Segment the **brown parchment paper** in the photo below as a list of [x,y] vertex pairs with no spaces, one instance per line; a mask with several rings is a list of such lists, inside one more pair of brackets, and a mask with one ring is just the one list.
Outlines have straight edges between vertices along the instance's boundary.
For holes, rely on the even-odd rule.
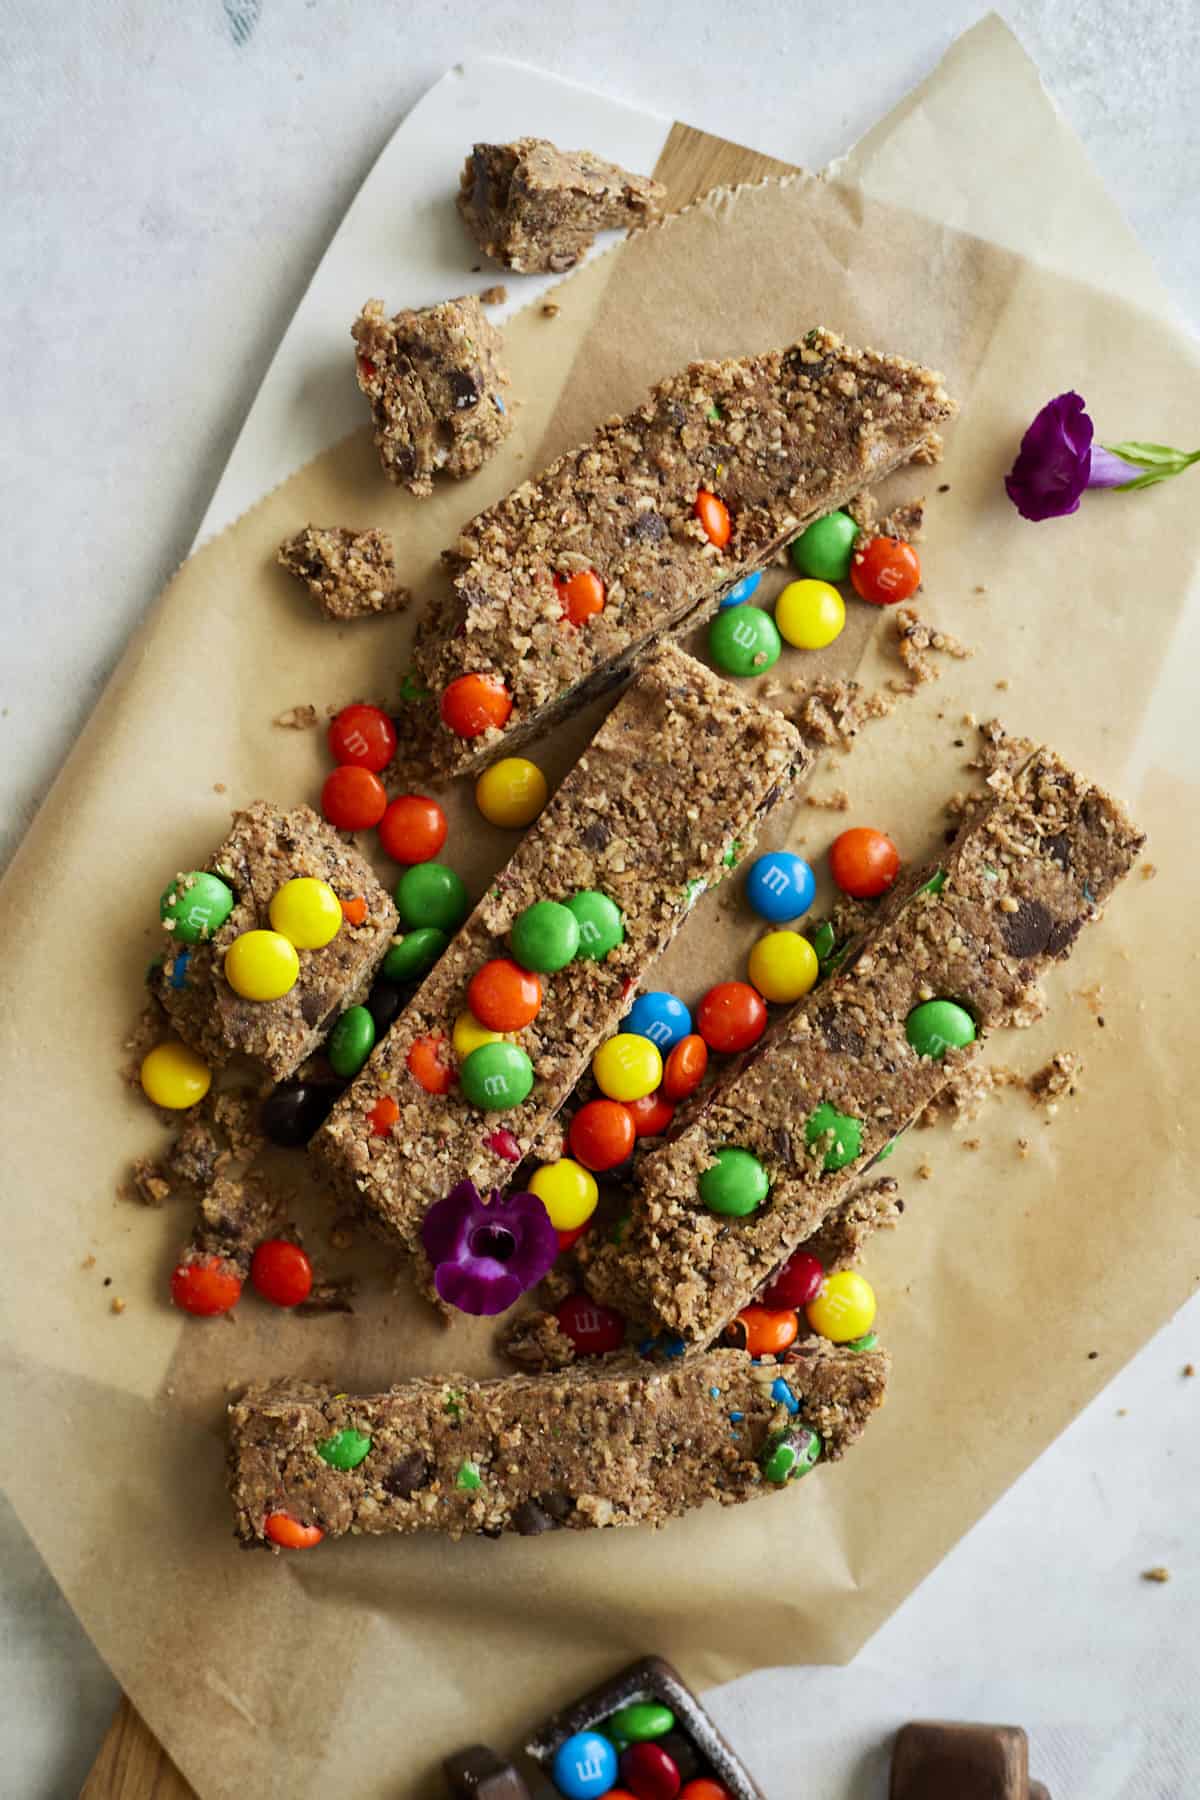
[[[1190,1071],[1199,1049],[1191,913],[1199,870],[1192,704],[1198,631],[1184,616],[1200,538],[1194,479],[1136,496],[1094,496],[1070,522],[1022,524],[999,485],[1024,425],[1047,396],[1073,383],[1086,394],[1101,435],[1191,443],[1200,409],[1196,350],[1164,320],[1155,285],[1009,36],[991,22],[829,183],[804,178],[715,196],[563,284],[558,319],[521,315],[506,331],[519,424],[501,456],[475,480],[420,505],[385,485],[364,432],[302,471],[183,568],[127,654],[3,884],[0,1118],[6,1177],[3,1477],[16,1507],[104,1655],[170,1753],[203,1796],[416,1793],[439,1755],[468,1737],[514,1742],[527,1722],[635,1652],[662,1649],[701,1685],[765,1663],[845,1659],[1195,1285],[1197,1210],[1185,1146],[1200,1109]],[[706,1509],[666,1531],[471,1543],[355,1541],[280,1560],[235,1551],[222,1489],[221,1416],[228,1385],[290,1370],[369,1388],[420,1370],[494,1367],[487,1326],[441,1330],[370,1249],[358,1314],[300,1321],[247,1301],[225,1322],[185,1322],[164,1305],[166,1277],[188,1222],[177,1209],[146,1213],[116,1195],[131,1156],[155,1148],[157,1127],[116,1075],[166,879],[218,841],[233,803],[314,798],[326,765],[321,737],[273,727],[282,708],[394,694],[411,620],[327,627],[271,561],[276,543],[305,520],[383,524],[396,532],[405,576],[427,595],[438,550],[468,515],[689,356],[750,352],[792,338],[814,321],[939,365],[964,405],[941,469],[908,473],[898,489],[931,496],[922,611],[970,643],[976,654],[861,736],[851,759],[815,783],[850,788],[850,818],[799,807],[773,835],[815,857],[850,819],[883,825],[914,858],[936,846],[973,742],[967,712],[1046,739],[1124,797],[1150,836],[1157,881],[1132,880],[1051,985],[1052,1015],[1030,1033],[998,1035],[990,1054],[1029,1070],[1059,1047],[1086,1059],[1080,1092],[1047,1128],[1017,1095],[987,1113],[975,1152],[950,1132],[910,1133],[892,1162],[909,1202],[903,1229],[873,1245],[868,1263],[896,1368],[891,1402],[851,1458],[777,1501],[730,1512]],[[755,930],[730,891],[706,896],[661,970],[661,982],[694,999],[713,977],[738,971]],[[856,672],[872,687],[893,674],[888,619],[863,609],[822,659],[787,653],[778,673]],[[514,840],[483,825],[465,788],[452,796],[449,854],[476,892]],[[534,752],[556,779],[596,722],[595,712]],[[1098,217],[1119,249],[1121,299],[1108,290]],[[300,1195],[319,1255],[328,1215]],[[944,188],[947,219],[915,203]]]

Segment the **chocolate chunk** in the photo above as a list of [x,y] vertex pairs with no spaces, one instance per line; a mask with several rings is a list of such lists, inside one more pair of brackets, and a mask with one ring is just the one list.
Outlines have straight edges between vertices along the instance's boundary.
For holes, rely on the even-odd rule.
[[301,1001],[301,1013],[305,1023],[315,1029],[321,1021],[327,1006],[327,998],[323,993],[313,991],[305,994]]
[[605,819],[596,817],[583,828],[580,834],[580,841],[587,848],[596,852],[601,852],[607,847],[611,839],[611,828]]
[[515,1529],[519,1535],[533,1536],[561,1528],[559,1522],[550,1516],[548,1512],[535,1501],[531,1499],[525,1501],[515,1509],[512,1516]]
[[780,1125],[773,1129],[771,1135],[772,1141],[782,1162],[786,1165],[792,1163],[794,1150],[792,1133],[788,1127]]
[[1056,957],[1061,957],[1067,953],[1082,929],[1082,919],[1075,919],[1066,921],[1055,921],[1046,941],[1046,954]]
[[633,539],[645,542],[660,542],[667,532],[666,523],[658,512],[647,510],[637,514],[631,522],[630,534]]
[[442,1767],[449,1793],[456,1800],[529,1800],[529,1791],[523,1779],[513,1765],[504,1761],[486,1745],[471,1745],[443,1759]]
[[413,1452],[398,1460],[383,1478],[381,1484],[386,1491],[398,1498],[408,1499],[429,1480],[429,1464],[421,1452]]
[[1066,871],[1071,865],[1069,833],[1059,832],[1043,839],[1043,848],[1050,858]]
[[464,371],[451,369],[447,373],[447,380],[453,399],[455,410],[460,411],[477,405],[480,397],[480,391],[476,382],[472,375]]
[[865,1054],[865,1041],[861,1034],[848,1026],[833,1007],[825,1007],[816,1010],[815,1019],[824,1037],[827,1046],[832,1053],[857,1058]]
[[374,1022],[377,1039],[382,1037],[390,1028],[406,1001],[409,990],[403,985],[378,979],[372,987],[367,1003]]
[[1001,930],[1006,946],[1012,955],[1021,959],[1028,959],[1045,953],[1055,924],[1054,918],[1045,905],[1036,899],[1022,899],[1016,912],[1002,915]]
[[554,1520],[560,1523],[565,1521],[575,1509],[575,1501],[572,1497],[561,1492],[549,1491],[538,1495],[538,1504]]
[[914,1721],[900,1730],[893,1751],[889,1800],[991,1800],[1029,1800],[1028,1739],[1021,1727]]

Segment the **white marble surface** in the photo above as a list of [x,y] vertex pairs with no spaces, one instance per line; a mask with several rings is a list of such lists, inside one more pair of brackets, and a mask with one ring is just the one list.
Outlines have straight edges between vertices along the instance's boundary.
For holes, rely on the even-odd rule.
[[[706,0],[658,11],[620,0],[603,10],[574,1],[403,9],[375,0],[210,0],[188,8],[4,0],[0,60],[0,161],[8,204],[0,248],[6,410],[1,470],[11,573],[0,592],[0,854],[14,846],[136,622],[193,539],[258,381],[344,209],[393,126],[446,67],[468,55],[508,55],[815,167],[841,151],[928,70],[978,9],[960,0],[861,1],[823,12]],[[906,1603],[848,1671],[779,1670],[725,1688],[712,1703],[774,1795],[881,1796],[880,1742],[896,1722],[917,1712],[1019,1718],[1031,1727],[1038,1770],[1060,1800],[1179,1800],[1200,1790],[1194,1498],[1200,1479],[1199,1384],[1180,1377],[1183,1362],[1200,1359],[1200,1309],[1195,1303],[1152,1343]],[[1059,0],[1023,0],[1007,13],[1193,322],[1200,318],[1200,252],[1194,172],[1199,148],[1200,18],[1192,0],[1117,0],[1093,10]],[[39,1800],[77,1792],[116,1692],[10,1513],[0,1510],[0,1552],[6,1577],[0,1639],[0,1788]],[[47,477],[66,469],[70,512],[49,501]],[[1174,1572],[1165,1588],[1140,1582],[1139,1570],[1161,1562]]]

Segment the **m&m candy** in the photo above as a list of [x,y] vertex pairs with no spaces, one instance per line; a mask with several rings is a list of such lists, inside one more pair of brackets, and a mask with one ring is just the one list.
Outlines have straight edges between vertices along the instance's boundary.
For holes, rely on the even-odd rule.
[[655,1091],[627,1103],[630,1116],[633,1121],[637,1139],[663,1135],[669,1128],[673,1119],[675,1108],[663,1095],[661,1085]]
[[590,1100],[576,1113],[569,1128],[568,1139],[573,1154],[584,1167],[595,1172],[602,1172],[619,1166],[632,1154],[636,1139],[634,1120],[626,1104],[610,1099]]
[[624,941],[624,926],[621,911],[608,896],[596,890],[584,890],[572,896],[565,904],[576,918],[579,929],[579,955],[592,960],[602,960]]
[[686,1783],[680,1791],[679,1800],[733,1800],[729,1790],[720,1783],[708,1777],[698,1777]]
[[550,900],[533,902],[518,914],[512,925],[510,939],[514,958],[525,969],[546,973],[556,972],[571,962],[580,949],[580,922],[569,906]]
[[503,1034],[482,1025],[468,1007],[458,1014],[452,1033],[452,1043],[455,1054],[461,1061],[484,1044],[503,1041]]
[[665,1060],[661,1090],[664,1099],[675,1104],[686,1098],[700,1086],[707,1068],[708,1048],[703,1039],[695,1032],[677,1041]]
[[633,1702],[612,1714],[607,1722],[607,1729],[631,1742],[644,1741],[662,1737],[675,1726],[674,1714],[666,1705],[656,1701]]
[[541,1165],[529,1179],[529,1190],[541,1200],[555,1229],[561,1231],[572,1231],[587,1221],[595,1210],[598,1200],[598,1188],[594,1176],[580,1164],[569,1158],[561,1158],[555,1162]]
[[335,1073],[344,1080],[349,1080],[358,1074],[368,1059],[376,1042],[376,1024],[372,1013],[366,1005],[355,1005],[344,1011],[332,1029],[327,1046],[328,1060]]
[[348,1472],[360,1465],[371,1451],[372,1441],[370,1435],[352,1428],[345,1428],[334,1433],[316,1446],[318,1456],[330,1466]]
[[800,1479],[815,1466],[821,1455],[822,1442],[818,1434],[809,1427],[795,1424],[786,1431],[769,1438],[764,1446],[761,1458],[761,1466],[765,1479],[774,1485],[782,1486],[791,1481]]
[[335,1083],[302,1081],[282,1084],[274,1088],[264,1101],[260,1113],[260,1123],[264,1134],[272,1143],[285,1148],[297,1148],[307,1143],[323,1123],[342,1090]]
[[533,822],[546,804],[548,787],[545,776],[533,762],[521,757],[506,757],[494,763],[478,778],[475,789],[475,799],[479,811],[489,823],[503,828],[523,829]]
[[267,1515],[264,1524],[264,1533],[271,1542],[283,1548],[294,1549],[305,1549],[317,1546],[325,1534],[319,1526],[302,1524],[285,1511],[276,1511]]
[[766,935],[753,946],[748,960],[748,972],[752,983],[765,1000],[775,1003],[790,1004],[809,992],[818,979],[819,967],[817,956],[807,938],[794,930],[780,929]]
[[824,1269],[818,1258],[803,1250],[797,1250],[779,1270],[771,1283],[761,1294],[762,1304],[769,1308],[796,1308],[806,1305],[818,1292],[824,1277]]
[[965,1047],[975,1040],[976,1028],[970,1013],[956,1002],[943,999],[932,999],[917,1006],[908,1015],[905,1028],[908,1041],[919,1056],[940,1060],[948,1049]]
[[760,608],[745,606],[718,612],[709,629],[708,646],[710,655],[719,668],[732,675],[746,677],[765,673],[778,661],[782,650],[780,634],[771,616]]
[[534,1075],[530,1057],[520,1047],[504,1041],[482,1045],[469,1054],[461,1065],[460,1076],[463,1092],[470,1103],[482,1110],[502,1111],[522,1104],[532,1090]]
[[564,619],[574,626],[581,626],[603,611],[605,603],[605,585],[595,570],[583,570],[565,579],[555,576],[553,584],[561,606]]
[[485,674],[467,674],[451,682],[441,695],[440,714],[443,722],[451,732],[466,739],[472,739],[491,729],[503,728],[512,712],[512,698],[504,682],[497,676]]
[[178,876],[162,895],[160,902],[160,918],[170,927],[172,938],[177,942],[193,945],[210,939],[230,915],[234,904],[234,897],[229,885],[217,876],[204,871],[193,871]]
[[716,495],[702,488],[697,495],[694,505],[694,511],[707,538],[718,548],[724,548],[729,542],[732,531],[732,524],[727,505]]
[[773,1309],[760,1305],[752,1305],[742,1309],[724,1334],[728,1341],[744,1349],[753,1357],[782,1354],[797,1338],[799,1327],[797,1315],[794,1309]]
[[272,897],[269,908],[271,927],[298,949],[321,949],[335,938],[343,925],[342,907],[334,891],[325,881],[301,876],[285,882]]
[[445,865],[434,861],[427,861],[408,868],[395,885],[394,899],[405,929],[434,928],[448,933],[458,929],[469,909],[468,895],[461,878]]
[[405,1004],[408,992],[404,986],[378,978],[373,984],[368,996],[367,1006],[374,1024],[376,1039],[380,1038],[389,1030]]
[[812,869],[804,859],[790,852],[776,851],[759,856],[749,867],[744,890],[751,907],[769,923],[784,924],[799,918],[811,907],[815,894],[815,880]]
[[870,1331],[876,1317],[877,1305],[873,1289],[863,1276],[853,1270],[843,1270],[827,1276],[818,1294],[805,1307],[807,1320],[813,1330],[835,1343],[848,1343],[861,1337]]
[[347,764],[334,769],[324,782],[321,795],[321,809],[326,819],[339,830],[351,831],[369,829],[378,824],[387,807],[386,791],[377,774],[361,765]]
[[776,625],[782,637],[793,646],[808,650],[819,650],[828,646],[840,635],[845,623],[845,606],[839,591],[824,580],[802,580],[789,583],[777,598],[774,615]]
[[261,1297],[280,1307],[289,1308],[299,1305],[309,1297],[313,1283],[312,1262],[302,1247],[288,1240],[279,1238],[265,1241],[256,1247],[250,1269],[251,1283]]
[[230,1310],[240,1298],[243,1286],[242,1277],[234,1266],[215,1253],[182,1262],[174,1269],[171,1279],[171,1299],[178,1308],[198,1317],[218,1316]]
[[900,859],[896,845],[883,833],[872,828],[856,827],[841,833],[831,845],[829,855],[830,872],[836,884],[842,891],[855,898],[875,898],[887,891],[893,884],[899,871]]
[[711,1050],[726,1053],[740,1052],[752,1046],[763,1033],[767,1020],[766,1006],[760,994],[746,982],[730,981],[716,984],[705,993],[698,1005],[696,1021],[699,1033]]
[[562,1743],[553,1757],[551,1773],[555,1785],[566,1800],[599,1800],[614,1787],[617,1776],[617,1753],[612,1743],[598,1732],[587,1731],[573,1734]]
[[342,765],[355,765],[377,773],[385,769],[395,755],[397,739],[392,719],[378,707],[367,704],[352,704],[342,709],[329,724],[328,744],[335,762]]
[[575,1293],[565,1297],[554,1310],[558,1324],[580,1355],[598,1355],[622,1348],[625,1339],[626,1321],[619,1312],[593,1300],[587,1294]]
[[757,571],[739,581],[719,602],[721,611],[744,603],[750,599],[756,591],[762,581],[762,571]]
[[192,1049],[178,1040],[171,1039],[151,1049],[143,1059],[140,1066],[139,1079],[144,1092],[154,1104],[170,1110],[184,1110],[198,1104],[209,1091],[212,1077],[208,1064]]
[[407,932],[403,937],[392,943],[383,960],[380,971],[383,978],[392,982],[402,983],[416,980],[429,971],[448,945],[449,937],[447,931],[434,926],[424,926]]
[[296,948],[286,937],[274,930],[257,929],[240,934],[226,950],[223,967],[226,980],[235,993],[250,1001],[265,1002],[280,998],[289,992],[299,977],[300,965]]
[[495,958],[484,964],[471,979],[467,993],[470,1010],[483,1026],[498,1032],[519,1031],[533,1021],[541,1007],[543,994],[541,978],[509,958]]
[[[450,1062],[445,1037],[434,1033],[417,1038],[411,1045],[406,1058],[406,1068],[418,1085],[427,1093],[443,1095],[449,1092],[455,1081],[455,1072]],[[398,1106],[391,1096],[383,1096],[369,1115],[375,1135],[387,1135],[399,1116]]]
[[436,857],[445,842],[448,828],[445,812],[437,801],[427,796],[415,794],[404,794],[391,801],[379,822],[379,837],[382,848],[391,859],[402,864],[415,865],[427,862]]
[[844,511],[836,511],[814,521],[790,546],[791,559],[800,574],[824,583],[844,581],[849,574],[853,550],[860,528],[854,519]]
[[829,1102],[822,1102],[808,1118],[805,1128],[806,1143],[811,1147],[824,1144],[823,1169],[827,1172],[835,1172],[855,1160],[861,1151],[862,1125],[856,1117],[838,1112]]
[[[383,1095],[369,1110],[366,1116],[372,1136],[383,1137],[390,1135],[399,1117],[399,1105],[391,1095]],[[408,1067],[412,1068],[413,1053],[409,1052]]]
[[619,1761],[621,1779],[638,1800],[675,1800],[682,1785],[678,1766],[667,1750],[659,1744],[651,1742],[640,1742],[631,1744],[621,1752]]
[[638,996],[623,1023],[625,1031],[648,1038],[664,1053],[678,1041],[692,1032],[692,1018],[687,1006],[677,996],[665,991],[649,991]]
[[651,1093],[659,1086],[662,1076],[662,1057],[657,1047],[648,1039],[629,1032],[619,1032],[600,1046],[593,1056],[592,1071],[600,1091],[610,1099],[626,1102],[638,1100]]
[[736,1146],[726,1146],[717,1150],[715,1162],[701,1175],[699,1182],[699,1196],[710,1211],[732,1217],[746,1216],[755,1211],[767,1197],[770,1184],[766,1171],[760,1161],[750,1152]]
[[855,546],[849,570],[851,583],[861,598],[875,605],[884,606],[895,604],[912,596],[920,585],[921,569],[919,557],[911,544],[895,538],[876,537]]

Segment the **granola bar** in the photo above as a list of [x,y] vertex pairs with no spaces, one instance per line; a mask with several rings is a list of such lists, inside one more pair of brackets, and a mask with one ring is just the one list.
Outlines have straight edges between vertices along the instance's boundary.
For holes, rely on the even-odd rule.
[[393,542],[388,534],[375,528],[359,532],[343,527],[318,527],[310,524],[281,545],[276,558],[281,566],[304,583],[326,617],[333,620],[349,620],[380,613],[400,611],[408,605],[412,594],[396,581]]
[[[650,660],[463,928],[314,1139],[311,1151],[343,1201],[415,1252],[425,1211],[459,1182],[469,1178],[481,1191],[508,1183],[517,1162],[534,1148],[586,1068],[595,1047],[612,1032],[654,959],[668,944],[705,886],[718,880],[753,838],[759,821],[811,763],[793,728],[669,644]],[[444,1093],[429,1093],[410,1072],[416,1045],[450,1058],[450,1042],[470,978],[488,959],[508,954],[505,940],[516,916],[535,901],[568,899],[581,891],[602,893],[621,910],[625,938],[600,961],[579,957],[545,981],[542,1008],[518,1038],[532,1062],[534,1086],[522,1105],[481,1113],[455,1084]],[[381,1136],[374,1122],[381,1101],[396,1109],[394,1122]]]
[[386,477],[424,498],[432,493],[435,472],[459,479],[478,470],[512,429],[512,416],[499,390],[509,379],[499,364],[503,339],[471,295],[421,309],[402,311],[388,319],[382,300],[369,300],[351,330],[357,346],[357,382],[371,404],[375,428],[374,436]]
[[[444,697],[450,684],[473,674],[504,684],[507,719],[465,738],[444,721],[445,704],[429,705],[430,769],[445,776],[470,771],[543,731],[598,692],[623,680],[636,660],[662,635],[683,632],[716,611],[721,598],[811,522],[930,446],[937,424],[956,410],[936,374],[898,357],[854,349],[819,328],[790,348],[740,360],[698,363],[658,385],[637,413],[605,422],[591,439],[466,525],[454,549],[444,554],[451,586],[420,621],[414,653],[417,674],[434,696]],[[728,542],[712,541],[696,512],[701,494],[715,496],[730,514]],[[587,587],[590,615],[572,624],[572,583]]]
[[[172,942],[162,963],[151,972],[151,986],[179,1036],[217,1066],[237,1055],[247,1057],[276,1082],[288,1078],[321,1043],[340,1012],[364,998],[398,922],[395,907],[363,856],[307,805],[284,812],[261,800],[234,814],[231,833],[204,867],[233,889],[234,907],[214,935],[192,944]],[[227,983],[223,967],[226,950],[242,933],[270,927],[269,908],[277,889],[295,877],[311,877],[328,884],[340,900],[363,899],[367,910],[358,924],[345,918],[335,937],[321,949],[299,949],[300,974],[293,987],[280,998],[263,1001],[244,999]],[[175,887],[185,893],[190,876],[177,876]]]
[[564,272],[575,265],[602,229],[632,229],[657,216],[667,192],[661,183],[632,173],[587,151],[563,152],[545,139],[525,137],[507,145],[476,143],[462,170],[457,207],[468,230],[486,254],[517,273]]
[[[1069,952],[1083,924],[1092,921],[1145,842],[1115,801],[1042,748],[961,829],[941,866],[912,876],[835,975],[813,991],[713,1089],[685,1130],[644,1161],[631,1217],[620,1244],[602,1246],[585,1275],[592,1296],[700,1346],[713,1339],[800,1242],[818,1230],[860,1172],[978,1050],[978,1034],[1014,1019],[1029,1005],[1031,982]],[[728,1218],[709,1210],[698,1197],[698,1181],[724,1145],[747,1149],[761,1162],[771,1182],[767,1203],[745,1218]],[[977,1041],[938,1056],[918,1054],[905,1031],[912,1010],[933,998],[951,998],[973,1018]]]
[[[882,1352],[853,1353],[822,1344],[787,1369],[755,1364],[741,1351],[721,1350],[664,1367],[512,1376],[484,1381],[415,1378],[380,1394],[355,1397],[297,1380],[253,1388],[229,1409],[229,1477],[238,1537],[248,1546],[272,1547],[280,1518],[332,1538],[352,1533],[439,1531],[455,1537],[664,1523],[711,1498],[729,1506],[770,1491],[819,1453],[823,1460],[838,1460],[884,1400],[889,1360]],[[796,1455],[772,1458],[789,1437]],[[786,1378],[790,1405],[772,1390]]]

